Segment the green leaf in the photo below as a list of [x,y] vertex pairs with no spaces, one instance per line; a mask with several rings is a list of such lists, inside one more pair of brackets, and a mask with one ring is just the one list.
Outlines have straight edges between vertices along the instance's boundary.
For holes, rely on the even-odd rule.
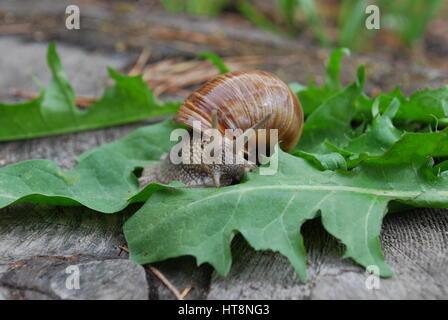
[[305,123],[301,140],[295,150],[300,150],[312,153],[326,153],[327,147],[323,144],[327,140],[336,145],[342,145],[347,141],[348,137],[352,131],[351,126],[351,122],[356,112],[355,103],[362,91],[364,86],[365,76],[364,66],[358,69],[358,80],[349,86],[343,91],[324,102],[319,108],[310,115]]
[[301,157],[310,161],[315,165],[321,170],[334,170],[338,169],[347,170],[347,163],[345,159],[341,154],[337,152],[333,152],[326,154],[314,154],[298,150],[294,152],[293,151],[293,155]]
[[[379,112],[379,99],[377,99],[373,107],[374,118],[371,126],[367,128],[366,132],[355,138],[343,147],[343,154],[350,154],[350,158],[347,160],[349,169],[355,166],[361,161],[369,157],[382,155],[388,150],[400,139],[404,132],[398,129],[393,125],[392,121],[400,107],[400,102],[394,98],[388,108],[381,115]],[[335,150],[335,146],[331,149]]]
[[161,4],[163,5],[166,10],[177,12],[186,12],[190,14],[196,15],[215,16],[220,13],[227,4],[229,0],[217,0],[213,1],[205,0],[187,0],[189,1],[181,0],[160,0]]
[[[149,263],[183,255],[195,255],[198,265],[209,261],[221,275],[227,275],[231,266],[230,244],[236,233],[241,233],[254,249],[277,251],[287,257],[302,280],[306,280],[306,255],[300,228],[303,223],[320,215],[326,230],[344,243],[346,247],[345,257],[350,257],[363,266],[377,265],[382,276],[391,276],[392,272],[384,261],[379,238],[382,219],[386,213],[389,201],[400,201],[408,205],[430,207],[448,207],[448,177],[444,175],[427,178],[424,169],[430,168],[428,161],[420,154],[414,155],[414,162],[410,165],[397,164],[384,159],[364,163],[352,172],[330,171],[320,171],[305,160],[279,151],[278,173],[270,176],[251,173],[245,182],[237,185],[216,189],[165,189],[158,192],[133,216],[125,223],[124,230],[131,254],[131,259],[139,263]],[[448,146],[448,140],[446,136],[444,141]]]
[[[351,123],[356,113],[355,103],[362,92],[364,86],[365,76],[365,72],[362,66],[358,71],[358,80],[343,91],[324,102],[322,105],[309,116],[305,123],[302,138],[292,154],[302,157],[312,162],[321,170],[334,170],[338,169],[347,170],[347,162],[341,154],[343,153],[333,145],[339,146],[348,144],[349,139],[354,133]],[[329,63],[328,74],[327,87],[340,85],[334,82],[338,77],[339,69],[334,65],[338,65],[344,51],[335,51],[332,55]]]
[[[388,149],[373,145],[370,149],[366,149],[358,153],[351,152],[327,143],[327,145],[332,151],[337,152],[346,157],[347,168],[355,168],[359,163],[364,162],[378,161],[381,159],[382,163],[407,164],[414,163],[416,154],[422,157],[444,157],[448,156],[448,144],[447,146],[448,128],[442,131],[427,133],[412,133],[406,132]],[[296,155],[303,157],[299,152]]]
[[340,45],[353,48],[355,46],[357,38],[362,34],[363,29],[362,25],[366,18],[365,10],[368,4],[367,0],[344,0],[342,3],[341,13],[339,21],[340,27],[340,37],[339,41]]
[[373,156],[366,160],[365,162],[383,164],[411,164],[416,162],[420,159],[427,159],[433,157],[444,157],[448,156],[448,128],[444,130],[430,133],[406,133],[386,152],[382,155],[378,156]]
[[[333,153],[325,154],[313,154],[311,159],[309,154],[304,154],[300,152],[295,152],[294,155],[300,156],[313,162],[320,168],[333,170],[338,169],[350,169],[356,167],[361,162],[380,158],[399,163],[404,163],[408,164],[414,161],[414,156],[420,152],[426,156],[443,157],[448,155],[448,145],[445,145],[448,129],[443,131],[423,133],[415,133],[405,132],[396,128],[393,124],[392,120],[401,106],[398,100],[394,99],[382,115],[379,112],[379,99],[377,99],[373,109],[374,119],[371,125],[364,133],[357,137],[348,141],[346,145],[335,145],[327,140],[322,144]],[[336,159],[335,152],[345,159],[344,163],[341,159]]]
[[298,4],[296,0],[277,0],[276,2],[280,13],[283,17],[287,24],[288,28],[291,33],[295,33],[297,30],[295,20],[295,16],[297,4]]
[[442,162],[435,166],[434,166],[433,170],[433,174],[437,176],[440,176],[444,174],[448,174],[448,160],[446,160]]
[[382,8],[382,19],[387,27],[391,28],[398,32],[407,45],[411,46],[416,41],[422,37],[427,26],[434,14],[438,12],[439,8],[444,4],[444,0],[420,0],[398,1],[381,0],[378,5]]
[[293,92],[296,93],[302,106],[305,116],[312,114],[321,104],[330,98],[338,92],[326,86],[317,87],[311,79],[307,86],[298,85],[297,83],[293,83],[292,86]]
[[212,62],[215,67],[219,70],[221,74],[229,72],[230,70],[226,65],[224,61],[218,56],[211,52],[201,52],[203,53],[199,53],[198,56],[204,59],[206,59]]
[[135,168],[143,167],[155,161],[159,161],[161,155],[169,151],[173,143],[169,139],[170,132],[175,128],[169,120],[162,123],[141,128],[122,139],[95,149],[80,156],[78,165],[72,170],[63,170],[51,161],[45,160],[32,160],[21,162],[0,168],[0,209],[13,203],[26,202],[59,205],[83,205],[97,211],[108,213],[120,211],[132,202],[145,201],[153,191],[164,187],[157,185],[152,185],[144,190],[139,190],[137,178],[133,172]]
[[313,81],[310,81],[307,87],[301,86],[293,82],[291,88],[296,93],[303,107],[305,115],[308,115],[315,111],[321,104],[336,94],[341,92],[340,75],[341,65],[341,61],[344,55],[350,55],[350,50],[343,48],[341,49],[337,49],[332,51],[326,65],[326,70],[325,85],[321,87],[316,87]]
[[346,48],[342,48],[333,50],[327,63],[326,81],[325,85],[335,91],[339,90],[341,88],[340,79],[341,61],[344,55],[349,56],[350,54],[350,50]]
[[313,31],[316,37],[319,41],[321,45],[326,46],[329,42],[324,25],[321,18],[319,16],[318,11],[315,5],[315,0],[296,0],[297,4],[302,10],[306,18],[307,22]]
[[[425,89],[417,91],[406,98],[398,87],[390,93],[381,94],[376,98],[380,100],[379,110],[383,113],[393,99],[397,99],[400,101],[401,105],[395,117],[397,122],[414,121],[424,123],[433,123],[437,119],[442,119],[448,117],[448,86],[435,89]],[[364,96],[359,101],[358,109],[365,114],[369,114],[375,100]]]
[[272,23],[258,8],[249,2],[245,1],[241,1],[237,3],[237,8],[240,12],[243,15],[249,20],[256,26],[268,31],[274,32],[278,32],[280,31],[276,24]]
[[39,137],[117,125],[133,122],[153,117],[174,113],[179,108],[179,103],[160,104],[140,76],[130,77],[121,74],[109,68],[110,77],[115,81],[115,86],[107,89],[101,99],[86,110],[81,110],[75,106],[75,94],[62,68],[61,63],[56,51],[56,45],[52,42],[48,49],[48,64],[51,70],[53,78],[48,87],[42,91],[39,97],[29,102],[12,105],[0,104],[0,141]]

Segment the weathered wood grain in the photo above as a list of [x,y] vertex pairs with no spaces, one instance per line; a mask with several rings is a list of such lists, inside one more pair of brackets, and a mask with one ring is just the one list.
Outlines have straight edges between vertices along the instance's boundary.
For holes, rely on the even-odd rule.
[[301,283],[286,258],[278,254],[270,252],[256,252],[241,238],[236,239],[233,248],[234,264],[230,275],[225,278],[213,275],[208,299],[378,299],[448,299],[448,210],[423,209],[409,212],[389,214],[384,221],[381,239],[387,261],[395,273],[393,278],[380,280],[378,289],[368,290],[366,284],[369,274],[361,267],[346,259],[342,261],[343,245],[324,231],[319,220],[306,223],[302,229],[309,256],[309,265],[308,269],[309,281],[305,284]]
[[[9,265],[7,270],[0,274],[0,298],[7,299],[59,299],[88,300],[121,299],[144,300],[148,299],[148,285],[144,268],[128,260],[122,259],[100,259],[85,255],[77,255],[73,256],[38,256]],[[74,280],[69,276],[79,276],[78,280]]]

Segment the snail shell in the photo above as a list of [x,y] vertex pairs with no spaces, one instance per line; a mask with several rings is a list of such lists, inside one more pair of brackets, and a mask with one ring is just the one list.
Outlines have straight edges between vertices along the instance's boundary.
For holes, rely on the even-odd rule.
[[255,70],[251,71],[239,71],[231,72],[218,76],[190,95],[185,101],[175,116],[175,121],[186,126],[193,127],[193,121],[200,121],[203,129],[212,128],[212,111],[216,110],[218,123],[217,128],[223,135],[226,129],[242,129],[243,132],[262,120],[271,113],[271,115],[265,126],[268,129],[278,129],[278,138],[280,142],[280,147],[285,151],[291,151],[296,145],[302,132],[304,120],[303,112],[297,97],[286,84],[276,76],[262,71]]
[[[289,151],[295,147],[301,135],[304,121],[302,108],[296,96],[285,83],[275,76],[261,71],[247,71],[245,72],[232,72],[221,75],[210,81],[188,97],[175,116],[175,121],[190,127],[194,127],[193,121],[199,121],[203,130],[213,128],[218,129],[222,134],[224,139],[223,160],[227,159],[226,154],[233,153],[233,142],[226,138],[225,129],[240,129],[241,134],[251,128],[259,128],[276,129],[282,150]],[[231,163],[213,164],[173,164],[168,156],[157,163],[145,168],[139,180],[141,188],[150,183],[157,183],[168,184],[173,181],[180,181],[188,187],[214,187],[225,186],[238,183],[247,171],[256,168],[255,163],[249,162],[241,164]],[[260,140],[265,138],[266,150],[271,150],[273,146],[269,144],[270,133],[268,131],[263,137],[260,131],[256,131],[256,135],[251,136]]]

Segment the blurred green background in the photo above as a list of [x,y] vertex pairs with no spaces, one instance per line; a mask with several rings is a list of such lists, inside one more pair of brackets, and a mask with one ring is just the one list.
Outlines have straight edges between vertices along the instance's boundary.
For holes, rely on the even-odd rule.
[[[267,0],[260,1],[247,0],[159,0],[166,10],[174,12],[181,12],[193,15],[210,16],[231,13],[237,13],[255,25],[263,29],[286,34],[295,37],[305,34],[310,35],[321,45],[326,46],[334,45],[347,47],[360,51],[367,50],[372,46],[371,42],[378,43],[375,38],[387,38],[382,41],[396,41],[398,45],[409,47],[415,46],[422,39],[431,20],[439,16],[446,16],[447,8],[446,2],[442,0],[379,0],[375,1],[357,0]],[[368,30],[364,25],[367,15],[364,9],[370,4],[376,5],[380,8],[381,16],[381,30]]]

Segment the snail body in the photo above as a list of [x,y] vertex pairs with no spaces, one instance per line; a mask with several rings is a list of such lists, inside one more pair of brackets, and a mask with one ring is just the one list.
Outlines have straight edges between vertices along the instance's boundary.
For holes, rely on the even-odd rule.
[[[199,121],[202,129],[217,129],[221,135],[222,143],[222,159],[234,158],[234,142],[225,136],[227,129],[240,129],[239,133],[243,133],[250,129],[255,129],[257,139],[262,139],[270,150],[269,134],[259,135],[257,130],[263,128],[267,131],[271,129],[277,129],[279,145],[285,152],[293,149],[299,140],[303,127],[304,118],[302,109],[297,97],[284,82],[274,75],[261,71],[254,70],[230,72],[219,76],[211,80],[187,98],[174,117],[175,122],[194,128],[194,121]],[[246,172],[255,168],[257,164],[247,161],[238,164],[234,162],[217,164],[194,163],[188,164],[174,164],[168,155],[159,162],[145,168],[139,181],[141,187],[153,182],[167,184],[173,181],[180,181],[188,187],[215,187],[224,186],[239,182]],[[206,136],[201,141],[191,141],[190,147],[194,148],[199,142],[203,148],[214,139]]]

